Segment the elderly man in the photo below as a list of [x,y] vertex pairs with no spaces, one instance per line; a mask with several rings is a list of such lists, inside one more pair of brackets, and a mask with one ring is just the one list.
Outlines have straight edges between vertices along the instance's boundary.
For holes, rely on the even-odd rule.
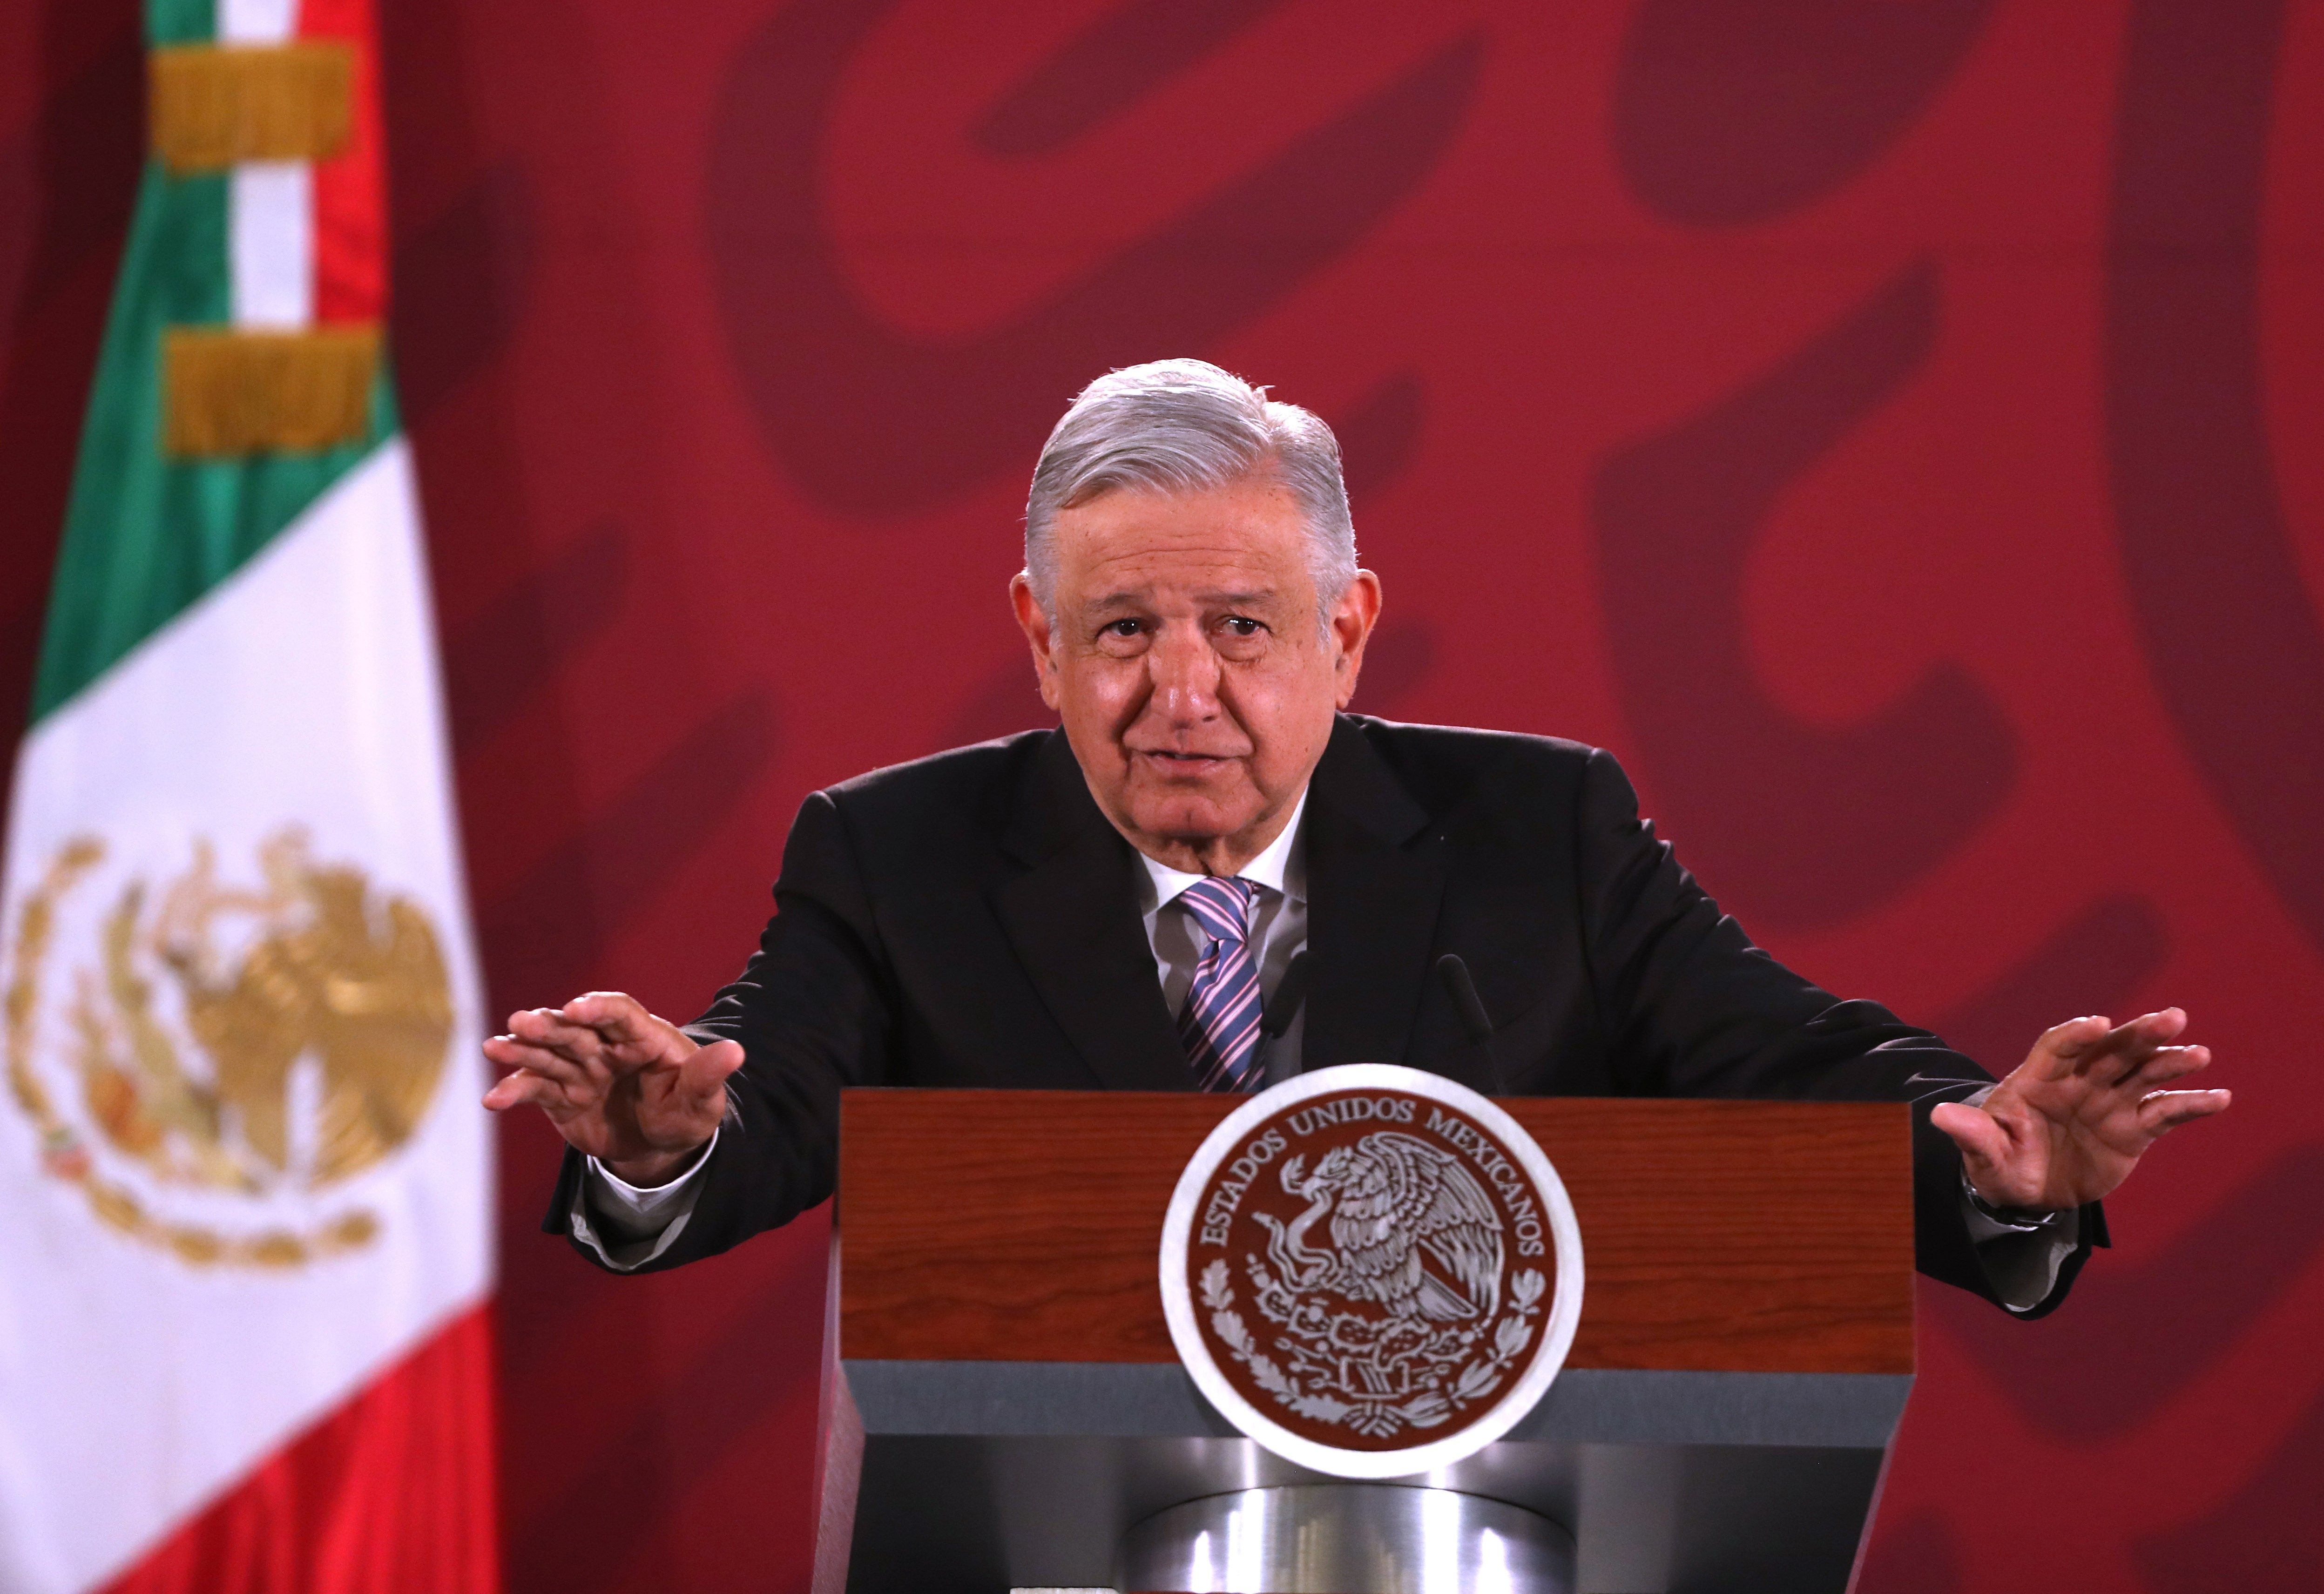
[[2227,1107],[2227,1092],[2161,1088],[2207,1065],[2175,1009],[2123,1023],[2077,1018],[2051,1029],[2005,1082],[1869,1001],[1837,1000],[1758,952],[1641,821],[1627,778],[1607,752],[1554,739],[1386,723],[1345,714],[1382,600],[1379,578],[1358,567],[1335,439],[1320,419],[1201,361],[1170,360],[1118,372],[1090,384],[1054,429],[1035,472],[1012,605],[1060,725],[874,772],[808,797],[792,828],[761,948],[703,1017],[681,1028],[614,992],[516,1014],[485,1053],[508,1070],[485,1103],[540,1106],[571,1146],[548,1225],[613,1269],[659,1268],[721,1251],[824,1199],[834,1188],[838,1092],[849,1084],[1249,1091],[1307,1067],[1393,1060],[1490,1092],[1899,1100],[1914,1104],[1919,1267],[2027,1316],[2052,1308],[2104,1229],[2098,1203],[2168,1129]]

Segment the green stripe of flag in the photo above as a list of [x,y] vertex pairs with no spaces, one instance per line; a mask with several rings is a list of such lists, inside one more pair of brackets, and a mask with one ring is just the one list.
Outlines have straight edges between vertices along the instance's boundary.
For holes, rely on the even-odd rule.
[[[224,175],[172,177],[148,161],[101,353],[73,483],[36,677],[32,718],[41,721],[249,559],[399,425],[384,361],[374,392],[370,435],[361,442],[318,453],[268,455],[232,461],[180,461],[162,453],[161,337],[169,326],[223,324],[230,316],[227,224],[228,180]],[[213,23],[208,0],[151,0],[148,27],[161,41],[209,38]]]
[[216,39],[215,0],[148,0],[145,8],[149,43],[155,45],[208,42]]

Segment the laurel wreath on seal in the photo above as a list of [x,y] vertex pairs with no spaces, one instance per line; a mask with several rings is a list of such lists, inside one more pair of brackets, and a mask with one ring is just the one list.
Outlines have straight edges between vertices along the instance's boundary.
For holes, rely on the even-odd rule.
[[1259,1387],[1295,1414],[1373,1438],[1391,1437],[1404,1429],[1438,1426],[1492,1395],[1536,1334],[1547,1280],[1538,1269],[1522,1269],[1510,1279],[1508,1308],[1485,1323],[1437,1326],[1391,1315],[1383,1318],[1333,1307],[1329,1299],[1298,1290],[1271,1274],[1257,1256],[1246,1256],[1247,1267],[1259,1315],[1278,1330],[1268,1350],[1262,1350],[1239,1311],[1227,1261],[1215,1258],[1200,1274],[1200,1289],[1213,1331]]

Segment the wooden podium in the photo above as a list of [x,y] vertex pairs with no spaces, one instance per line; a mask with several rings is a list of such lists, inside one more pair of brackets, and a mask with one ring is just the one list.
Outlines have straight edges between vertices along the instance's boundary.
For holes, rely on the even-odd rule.
[[[1107,1587],[1126,1531],[1167,1506],[1229,1490],[1315,1479],[1236,1433],[1202,1398],[1176,1360],[1156,1281],[1163,1214],[1182,1167],[1240,1097],[989,1091],[852,1091],[844,1097],[824,1428],[816,1594]],[[1913,1377],[1913,1224],[1908,1112],[1904,1105],[1499,1098],[1540,1144],[1565,1183],[1582,1228],[1586,1284],[1580,1329],[1563,1374],[1509,1437],[1425,1482],[1535,1510],[1573,1534],[1580,1589],[1598,1594],[1702,1589],[1845,1589]]]

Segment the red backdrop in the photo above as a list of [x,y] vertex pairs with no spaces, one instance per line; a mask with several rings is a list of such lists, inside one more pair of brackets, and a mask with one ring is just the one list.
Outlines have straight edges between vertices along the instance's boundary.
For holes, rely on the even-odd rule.
[[[2164,1147],[2114,1205],[2116,1242],[2058,1318],[2027,1327],[1932,1287],[1923,1293],[1921,1374],[1863,1586],[1876,1593],[2315,1587],[2324,1478],[2324,1107],[2309,1083],[2324,935],[2324,8],[2285,0],[1670,0],[1558,5],[1268,0],[393,0],[384,11],[397,254],[396,346],[430,525],[475,906],[502,1008],[613,984],[690,1012],[750,946],[787,822],[804,792],[872,766],[1035,723],[1040,712],[1002,603],[1025,478],[1044,430],[1078,384],[1110,365],[1179,352],[1214,357],[1323,412],[1345,440],[1361,547],[1389,602],[1359,705],[1392,715],[1566,733],[1617,749],[1683,855],[1766,944],[1841,992],[1877,995],[2006,1067],[2049,1020],[2181,1002],[2218,1053],[2237,1110]],[[804,1586],[825,1225],[819,1214],[719,1260],[654,1280],[608,1280],[533,1230],[558,1147],[532,1119],[504,1129],[504,1492],[511,1587],[540,1592]],[[21,703],[74,439],[140,146],[137,19],[128,0],[5,0],[0,21],[0,696]]]

